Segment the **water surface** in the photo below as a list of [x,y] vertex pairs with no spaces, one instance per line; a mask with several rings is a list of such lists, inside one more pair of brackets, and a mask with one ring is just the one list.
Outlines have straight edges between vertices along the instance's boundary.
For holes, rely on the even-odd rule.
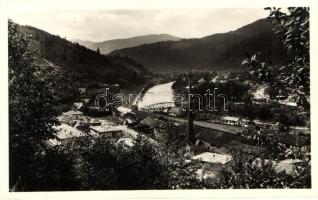
[[168,82],[170,83],[160,84],[156,85],[148,89],[145,93],[143,97],[138,103],[138,107],[139,109],[149,105],[160,103],[171,102],[173,102],[173,96],[174,98],[172,86],[174,82]]

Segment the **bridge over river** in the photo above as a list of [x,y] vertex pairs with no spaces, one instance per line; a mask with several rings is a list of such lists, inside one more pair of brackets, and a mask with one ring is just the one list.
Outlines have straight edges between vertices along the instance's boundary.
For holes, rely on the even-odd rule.
[[146,111],[157,111],[166,110],[164,109],[175,107],[174,102],[159,102],[161,103],[156,103],[144,106],[139,108],[140,109]]

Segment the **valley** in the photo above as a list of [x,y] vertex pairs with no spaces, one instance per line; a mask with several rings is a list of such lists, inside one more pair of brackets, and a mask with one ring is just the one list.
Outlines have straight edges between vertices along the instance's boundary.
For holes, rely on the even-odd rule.
[[[283,17],[274,9],[268,18],[262,18],[231,31],[213,34],[202,38],[184,39],[168,34],[151,34],[97,42],[79,39],[70,41],[65,38],[28,25],[20,25],[9,19],[9,84],[10,166],[13,170],[10,175],[10,191],[60,191],[105,190],[183,189],[266,188],[311,188],[311,133],[310,110],[309,55],[308,11],[303,8],[290,8],[290,13]],[[295,25],[298,19],[303,20],[302,24]],[[294,36],[300,40],[290,40]],[[282,23],[276,19],[287,20]]]

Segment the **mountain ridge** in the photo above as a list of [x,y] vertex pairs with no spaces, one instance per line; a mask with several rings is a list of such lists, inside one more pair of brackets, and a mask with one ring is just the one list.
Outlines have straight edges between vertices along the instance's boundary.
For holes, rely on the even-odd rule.
[[107,83],[117,83],[124,87],[141,84],[145,81],[145,77],[150,74],[142,65],[129,58],[115,55],[109,56],[102,55],[95,51],[89,49],[76,43],[73,43],[61,37],[31,26],[23,26],[19,25],[19,31],[24,32],[31,35],[31,48],[37,50],[37,60],[41,63],[51,63],[56,66],[66,68],[74,73],[74,81],[78,81],[84,84],[92,82]]
[[[167,41],[148,44],[113,51],[109,54],[124,56],[128,57],[145,66],[148,70],[156,73],[169,72],[177,72],[181,70],[191,71],[192,70],[238,70],[238,69],[242,70],[240,64],[246,53],[257,53],[253,51],[256,50],[259,52],[265,52],[264,58],[273,62],[274,63],[280,63],[284,62],[286,53],[282,44],[276,37],[272,29],[271,23],[265,19],[261,19],[235,30],[224,33],[219,33],[200,38],[190,39],[183,39],[179,41]],[[225,56],[233,47],[236,51],[231,51],[235,56],[230,63]],[[249,46],[247,48],[244,46],[236,46],[240,44]],[[274,48],[269,50],[268,45]],[[262,46],[257,44],[259,43],[264,45]],[[265,38],[259,37],[255,36],[262,36]]]
[[107,54],[115,50],[124,48],[137,46],[145,44],[149,44],[158,42],[163,41],[177,41],[181,39],[181,38],[167,34],[146,34],[148,35],[144,35],[126,38],[108,40],[100,42],[96,42],[84,40],[77,39],[72,41],[77,42],[79,42],[78,43],[90,49],[96,51],[98,47],[101,53],[102,54]]

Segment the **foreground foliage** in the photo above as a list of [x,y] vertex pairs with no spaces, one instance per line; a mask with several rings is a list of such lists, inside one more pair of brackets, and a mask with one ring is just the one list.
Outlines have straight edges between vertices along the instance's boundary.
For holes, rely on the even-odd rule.
[[227,163],[225,167],[221,169],[220,175],[216,178],[208,179],[204,181],[206,188],[219,189],[224,189],[228,188],[237,189],[249,189],[272,188],[311,188],[311,164],[308,160],[304,162],[297,166],[295,170],[295,174],[288,174],[285,172],[278,172],[275,168],[275,163],[273,160],[269,160],[256,158],[252,156],[248,156],[243,154],[237,154],[232,157],[234,158],[231,162]]
[[56,111],[51,107],[54,103],[54,98],[52,93],[44,80],[38,78],[37,74],[37,69],[33,64],[35,58],[33,53],[29,48],[29,36],[24,34],[20,34],[17,25],[9,22],[9,96],[9,121],[10,167],[10,188],[19,185],[24,189],[29,189],[29,186],[35,184],[33,174],[37,169],[32,167],[32,163],[37,162],[37,160],[45,148],[44,141],[53,136],[54,131],[52,127],[56,124]]
[[89,141],[80,147],[80,152],[77,156],[77,163],[74,167],[79,181],[82,185],[77,189],[92,190],[127,189],[175,189],[199,187],[199,182],[196,177],[196,171],[199,167],[196,162],[186,162],[186,158],[183,153],[175,152],[166,149],[159,144],[155,145],[147,140],[140,137],[135,142],[133,147],[128,146],[123,143],[119,143],[112,139],[105,140],[105,138],[97,138],[91,142]]
[[309,110],[310,78],[309,40],[309,8],[304,7],[289,7],[287,13],[282,12],[280,8],[265,8],[271,12],[268,19],[273,25],[273,29],[284,45],[288,53],[289,62],[285,65],[279,66],[274,66],[258,60],[257,54],[250,55],[244,60],[242,64],[251,67],[251,73],[254,77],[256,81],[263,83],[268,83],[277,90],[282,89],[288,89],[288,93],[295,95],[297,98],[297,104],[307,111]]

